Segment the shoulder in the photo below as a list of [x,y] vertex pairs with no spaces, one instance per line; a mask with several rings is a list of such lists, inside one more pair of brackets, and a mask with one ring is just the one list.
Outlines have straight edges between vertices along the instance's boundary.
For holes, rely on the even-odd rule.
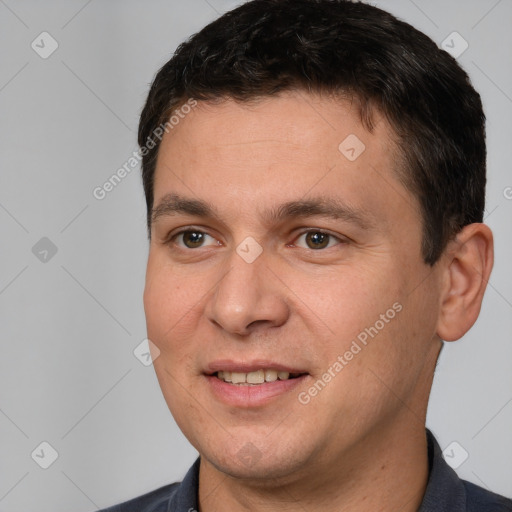
[[195,462],[189,469],[182,482],[172,483],[159,488],[148,493],[125,502],[99,511],[100,512],[154,512],[183,511],[198,510],[198,502],[197,504],[200,458],[197,458]]
[[429,479],[420,512],[512,512],[512,500],[506,498],[460,478],[453,468],[448,464],[434,435],[427,428],[428,453],[430,470]]
[[462,480],[464,486],[466,491],[467,507],[467,512],[512,512],[512,500],[489,491],[468,481]]
[[180,484],[178,483],[173,483],[159,488],[148,493],[132,499],[123,503],[98,511],[100,512],[167,512],[169,500],[171,499],[177,490]]

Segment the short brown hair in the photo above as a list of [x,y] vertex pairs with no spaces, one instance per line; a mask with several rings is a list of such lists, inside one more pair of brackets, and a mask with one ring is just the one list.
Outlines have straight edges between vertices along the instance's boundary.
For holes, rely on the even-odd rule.
[[[386,12],[371,5],[345,0],[252,0],[218,18],[178,47],[174,55],[157,73],[141,115],[138,138],[140,147],[144,147],[156,128],[167,121],[174,110],[191,98],[201,101],[230,98],[243,102],[277,94],[281,91],[297,89],[314,92],[348,93],[359,100],[364,124],[371,131],[371,112],[374,107],[384,114],[395,132],[403,163],[400,175],[405,185],[417,198],[421,206],[423,222],[422,254],[425,262],[432,265],[437,261],[450,239],[468,223],[482,222],[485,203],[486,168],[485,119],[479,94],[473,88],[467,75],[454,59],[424,34]],[[142,174],[147,206],[148,231],[150,235],[154,177],[159,144],[159,140],[142,159]]]

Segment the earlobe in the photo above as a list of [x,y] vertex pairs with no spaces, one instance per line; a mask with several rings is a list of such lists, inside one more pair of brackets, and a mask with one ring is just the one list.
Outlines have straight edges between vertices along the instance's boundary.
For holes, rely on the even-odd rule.
[[479,314],[484,294],[492,268],[494,255],[492,230],[486,225],[481,223],[475,223],[466,226],[460,231],[454,240],[449,243],[445,251],[444,287],[442,291],[439,317],[436,334],[445,341],[454,341],[462,337],[474,324]]

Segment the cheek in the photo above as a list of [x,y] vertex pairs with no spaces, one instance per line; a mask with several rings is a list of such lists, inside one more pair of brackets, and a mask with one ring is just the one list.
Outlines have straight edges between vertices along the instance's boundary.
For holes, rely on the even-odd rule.
[[[327,339],[327,346],[332,350],[338,351],[344,349],[361,333],[364,339],[365,329],[369,329],[377,323],[378,330],[383,331],[382,321],[390,320],[385,325],[394,321],[399,307],[393,305],[401,300],[404,295],[403,287],[398,280],[390,277],[392,273],[391,269],[379,268],[372,268],[368,266],[364,271],[356,271],[352,268],[340,269],[334,274],[301,285],[301,294],[304,298],[304,303],[315,311],[326,327]],[[384,320],[380,319],[384,314]]]
[[[411,384],[421,370],[431,334],[429,328],[434,320],[425,316],[424,311],[431,311],[431,305],[420,300],[425,290],[418,290],[418,295],[410,294],[410,279],[393,264],[387,265],[368,266],[362,271],[344,269],[331,276],[312,282],[303,283],[301,288],[305,303],[315,311],[321,319],[325,336],[311,340],[310,351],[316,355],[315,366],[318,377],[331,368],[336,375],[335,383],[330,389],[345,402],[349,403],[346,393],[359,399],[352,402],[371,405],[370,409],[381,407],[378,402],[387,396],[388,390],[379,379],[400,390]],[[323,397],[327,400],[328,393]]]
[[390,408],[401,405],[400,400],[405,401],[417,393],[422,393],[422,382],[433,364],[431,356],[435,351],[436,299],[435,282],[424,278],[424,282],[415,289],[410,283],[417,283],[422,270],[418,268],[415,274],[410,274],[409,279],[402,277],[402,285],[391,288],[393,280],[386,281],[390,289],[381,291],[380,300],[373,306],[371,315],[361,330],[366,342],[357,358],[360,369],[358,386],[361,400],[377,410],[382,405]]
[[189,314],[202,294],[198,287],[198,279],[185,279],[175,274],[169,265],[160,265],[150,258],[146,274],[146,282],[144,292],[144,305],[148,337],[160,350],[164,354],[170,351],[175,358],[179,357],[181,349],[187,346],[182,340],[188,336],[190,323]]

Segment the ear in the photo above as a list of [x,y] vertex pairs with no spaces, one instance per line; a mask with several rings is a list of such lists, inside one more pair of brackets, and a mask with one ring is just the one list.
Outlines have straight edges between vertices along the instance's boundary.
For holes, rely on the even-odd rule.
[[460,231],[454,240],[449,243],[444,253],[443,286],[436,334],[445,341],[454,341],[462,337],[474,324],[479,314],[484,294],[492,268],[494,256],[492,232],[487,225],[480,223],[475,223],[466,226]]

